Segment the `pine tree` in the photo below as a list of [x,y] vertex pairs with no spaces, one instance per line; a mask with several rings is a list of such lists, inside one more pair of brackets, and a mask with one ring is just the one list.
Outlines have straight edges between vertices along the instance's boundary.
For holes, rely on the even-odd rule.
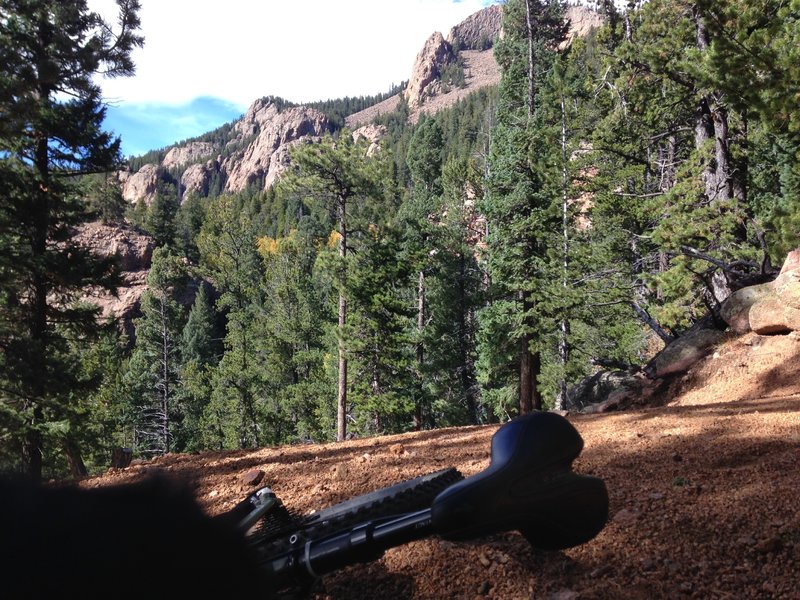
[[348,403],[348,350],[344,331],[347,324],[348,306],[348,259],[350,250],[358,244],[359,239],[368,234],[370,218],[386,221],[393,211],[386,211],[385,197],[387,193],[386,182],[390,180],[388,168],[392,158],[385,151],[369,156],[366,140],[354,142],[349,132],[343,129],[336,141],[327,136],[319,144],[309,144],[296,147],[292,153],[292,159],[298,170],[285,183],[288,187],[300,190],[315,209],[327,213],[331,224],[336,230],[339,259],[337,282],[339,289],[338,314],[339,348],[337,411],[337,441],[345,440]]
[[156,246],[167,246],[174,247],[176,239],[176,217],[179,207],[179,202],[177,196],[177,183],[159,180],[155,197],[150,205],[145,224],[145,229],[154,239]]
[[436,221],[443,209],[441,200],[442,186],[442,166],[444,146],[441,128],[436,120],[423,116],[410,139],[406,155],[406,162],[410,176],[409,196],[401,207],[400,218],[404,231],[405,253],[417,270],[416,301],[416,315],[415,384],[412,394],[414,398],[414,429],[421,429],[425,423],[430,424],[433,399],[427,388],[429,349],[426,344],[426,329],[429,319],[427,279],[431,270],[431,256],[436,253]]
[[176,298],[186,287],[187,275],[181,259],[165,248],[156,248],[147,280],[148,288],[141,298],[141,317],[135,321],[136,339],[127,376],[130,383],[130,404],[134,413],[131,418],[135,425],[135,449],[147,456],[159,455],[172,451],[175,427],[181,420],[177,402],[179,382],[180,353],[179,338],[183,323],[183,310]]
[[430,262],[426,293],[426,303],[429,311],[422,334],[422,342],[427,351],[423,374],[427,394],[431,399],[430,414],[423,421],[432,426],[441,426],[480,422],[490,417],[481,405],[476,371],[477,355],[477,325],[476,314],[483,301],[485,289],[485,274],[479,264],[480,220],[474,206],[474,196],[481,196],[481,172],[476,164],[454,159],[445,164],[442,170],[442,193],[440,217],[434,228],[433,251],[428,254]]
[[254,224],[248,212],[232,196],[220,196],[212,202],[197,243],[200,252],[202,268],[220,292],[217,309],[226,318],[225,353],[213,374],[211,403],[206,409],[205,421],[209,437],[207,444],[213,447],[255,447],[264,440],[263,406],[265,385],[257,353],[257,343],[260,336],[262,312],[262,292],[260,286],[263,275],[263,267],[257,252],[257,236]]
[[211,373],[221,358],[223,351],[215,307],[207,291],[208,285],[202,280],[180,336],[180,355],[179,386],[176,392],[182,421],[174,433],[175,447],[177,451],[198,450],[203,448],[203,415],[211,396]]
[[618,215],[627,214],[640,222],[631,230],[644,236],[630,240],[635,247],[637,270],[637,296],[631,301],[668,328],[680,332],[711,309],[716,310],[739,279],[759,270],[757,230],[748,201],[748,126],[745,107],[732,101],[732,96],[701,71],[717,38],[708,9],[703,3],[658,1],[647,3],[625,17],[635,27],[635,35],[625,37],[614,51],[616,61],[609,65],[605,82],[614,104],[597,128],[595,148],[610,151],[611,157],[600,164],[601,171],[617,169],[604,194],[609,203],[616,203]]
[[414,265],[402,256],[398,228],[390,225],[372,228],[370,239],[363,240],[348,267],[348,294],[350,298],[350,316],[344,330],[351,362],[352,379],[351,410],[357,433],[368,434],[405,431],[411,423],[414,406],[411,391],[413,379],[411,364],[414,353],[409,331],[411,323],[417,323],[415,307],[419,304],[407,302],[408,293],[417,278],[412,276]]
[[731,105],[746,120],[747,136],[746,157],[747,201],[764,232],[770,258],[777,261],[800,242],[796,216],[800,207],[800,111],[797,101],[800,30],[800,3],[775,0],[744,1],[740,0],[725,0],[717,2],[697,2],[704,14],[709,41],[707,50],[693,66],[693,73],[706,87],[723,91]]
[[4,0],[0,3],[0,146],[0,236],[2,240],[0,309],[3,324],[0,328],[0,378],[3,388],[3,427],[20,454],[16,466],[35,479],[41,478],[49,422],[65,409],[77,370],[67,350],[65,332],[56,328],[57,323],[79,325],[84,336],[96,328],[92,309],[75,307],[72,301],[83,286],[109,284],[110,264],[98,262],[71,240],[71,229],[90,217],[74,186],[77,175],[111,170],[120,164],[119,141],[101,130],[105,112],[95,75],[126,76],[134,72],[130,51],[143,43],[137,34],[139,1],[119,0],[118,30],[88,11],[84,0],[50,1]]
[[329,440],[335,427],[335,383],[331,378],[326,367],[326,359],[336,318],[328,308],[331,304],[327,297],[329,288],[324,282],[326,278],[315,271],[319,239],[302,228],[293,231],[286,237],[277,239],[267,237],[259,239],[259,251],[265,262],[265,290],[264,313],[261,349],[264,358],[262,364],[270,396],[274,401],[271,413],[272,429],[271,437],[274,443],[289,441]]
[[550,68],[558,45],[566,34],[563,20],[564,6],[562,2],[525,0],[506,3],[503,17],[505,36],[495,50],[503,72],[498,107],[497,124],[492,133],[492,148],[489,162],[488,197],[481,205],[489,225],[487,264],[493,287],[493,305],[483,312],[483,327],[486,332],[484,351],[494,353],[494,358],[485,355],[483,365],[497,376],[501,373],[491,363],[508,364],[510,347],[516,346],[518,377],[515,382],[506,378],[497,380],[500,387],[498,397],[507,402],[511,385],[517,388],[518,410],[523,413],[542,408],[542,397],[538,388],[541,371],[541,348],[537,346],[537,339],[544,328],[539,302],[546,288],[548,260],[547,249],[548,232],[556,230],[552,208],[554,199],[547,187],[547,162],[539,160],[548,154],[551,143],[540,129],[541,113],[538,97],[544,76]]

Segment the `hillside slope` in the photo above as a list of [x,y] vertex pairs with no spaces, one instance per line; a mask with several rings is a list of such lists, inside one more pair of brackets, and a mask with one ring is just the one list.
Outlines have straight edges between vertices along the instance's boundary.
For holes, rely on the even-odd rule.
[[[800,335],[768,336],[749,334],[729,340],[678,379],[650,406],[617,413],[567,416],[584,438],[585,448],[575,465],[576,471],[600,476],[609,488],[610,522],[592,542],[563,552],[536,552],[515,532],[470,543],[455,544],[431,538],[388,551],[382,560],[325,577],[314,590],[315,599],[405,598],[418,599],[467,598],[582,600],[587,599],[711,598],[800,598],[800,512],[796,493],[800,487]],[[490,441],[497,425],[422,432],[316,446],[311,445],[195,455],[171,455],[84,481],[82,486],[95,487],[140,479],[158,470],[189,481],[208,514],[224,512],[253,489],[243,483],[243,475],[256,468],[264,472],[264,480],[290,508],[308,511],[409,478],[453,465],[467,476],[488,466]]]

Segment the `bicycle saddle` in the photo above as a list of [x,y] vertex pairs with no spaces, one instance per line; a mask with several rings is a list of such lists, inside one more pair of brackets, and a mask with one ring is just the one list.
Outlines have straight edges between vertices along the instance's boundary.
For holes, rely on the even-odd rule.
[[579,545],[592,539],[604,528],[608,517],[608,495],[603,479],[577,474],[570,469],[583,448],[583,440],[571,423],[556,413],[536,412],[516,418],[502,426],[492,437],[490,467],[449,487],[436,496],[432,505],[432,525],[443,538],[455,541],[475,538],[504,531],[517,530],[536,548],[547,550],[563,549]]

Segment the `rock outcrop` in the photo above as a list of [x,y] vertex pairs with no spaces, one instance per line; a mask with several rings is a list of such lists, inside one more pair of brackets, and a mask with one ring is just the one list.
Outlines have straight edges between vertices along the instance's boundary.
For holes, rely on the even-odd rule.
[[603,23],[603,18],[601,14],[596,11],[584,6],[571,6],[567,8],[566,17],[570,24],[566,43],[569,44],[573,39],[587,35],[592,29],[601,27]]
[[181,177],[180,181],[183,198],[190,194],[194,194],[200,196],[204,196],[208,195],[210,180],[215,173],[219,173],[219,163],[215,158],[204,163],[192,164],[186,169]]
[[647,375],[652,379],[662,378],[671,375],[685,372],[700,359],[712,353],[715,348],[725,337],[725,333],[716,329],[704,328],[699,328],[690,331],[671,342],[648,363],[644,370]]
[[190,142],[184,145],[171,148],[162,161],[161,166],[166,169],[174,167],[178,167],[199,162],[211,156],[214,152],[214,145],[209,142]]
[[[446,39],[438,33],[432,35],[416,58],[404,96],[411,112],[410,120],[415,123],[421,112],[432,113],[453,105],[469,93],[488,85],[496,85],[500,80],[500,70],[494,58],[492,47],[495,40],[502,36],[502,6],[496,5],[479,11],[451,29]],[[597,12],[584,6],[572,6],[567,9],[567,15],[570,25],[565,46],[577,37],[586,35],[595,27],[602,25],[602,16]],[[441,84],[439,77],[443,69],[454,61],[458,53],[464,65],[466,84],[464,90],[445,90]]]
[[79,227],[75,237],[78,242],[96,255],[104,257],[114,257],[118,259],[121,271],[122,283],[119,287],[116,295],[104,290],[88,290],[82,299],[98,305],[100,309],[100,318],[104,321],[111,318],[117,321],[122,329],[132,338],[133,330],[132,319],[138,315],[140,297],[147,288],[146,279],[151,263],[154,246],[153,239],[131,228],[94,222]]
[[417,55],[409,82],[405,91],[405,97],[410,110],[414,110],[424,103],[426,95],[433,95],[440,91],[440,76],[443,69],[457,59],[450,43],[446,41],[440,32],[436,32],[429,37],[422,49]]
[[139,169],[136,173],[131,173],[124,171],[119,174],[119,178],[122,186],[122,194],[124,199],[130,203],[144,202],[149,206],[154,199],[158,183],[162,170],[160,165],[152,164],[146,164]]
[[380,141],[388,135],[388,130],[384,125],[369,124],[355,129],[352,133],[352,137],[355,142],[364,139],[368,141],[370,145],[367,151],[367,155],[371,156],[380,149]]
[[306,107],[296,107],[280,110],[275,103],[263,99],[253,104],[243,118],[235,127],[241,141],[248,137],[254,137],[241,153],[235,152],[221,162],[221,168],[226,177],[225,189],[230,192],[242,191],[249,185],[257,183],[261,189],[269,188],[289,164],[289,152],[292,146],[302,142],[317,141],[331,129],[328,119],[321,111]]
[[184,169],[180,176],[180,191],[182,199],[190,192],[202,196],[208,193],[211,180],[215,178],[224,183],[224,191],[239,192],[253,184],[264,190],[272,185],[289,163],[289,150],[293,145],[306,141],[316,141],[332,130],[327,117],[320,111],[306,107],[294,107],[282,109],[270,99],[262,98],[253,103],[245,114],[233,127],[233,136],[224,148],[208,142],[192,142],[170,149],[160,164],[146,164],[135,174],[122,173],[121,178],[124,199],[133,203],[143,200],[149,205],[155,196],[159,179],[167,169]]
[[446,39],[455,51],[468,50],[486,50],[492,47],[494,42],[500,34],[502,23],[502,8],[500,4],[486,8],[470,16],[462,22],[451,29]]

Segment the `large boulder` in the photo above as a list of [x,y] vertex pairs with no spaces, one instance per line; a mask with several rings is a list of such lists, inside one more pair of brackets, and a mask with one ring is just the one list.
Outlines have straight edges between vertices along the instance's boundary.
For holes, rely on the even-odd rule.
[[786,333],[800,330],[800,248],[789,253],[777,278],[770,282],[741,288],[730,295],[721,307],[721,316],[735,333],[743,334],[752,331],[762,335]]
[[775,280],[765,285],[769,287],[770,293],[758,299],[752,306],[748,314],[750,326],[753,331],[761,335],[787,333],[800,330],[800,267],[792,270],[783,270]]
[[570,411],[578,411],[587,413],[604,412],[629,406],[649,398],[654,387],[651,380],[647,379],[640,371],[626,370],[601,370],[585,378],[569,390],[566,409]]
[[743,334],[751,331],[749,316],[750,310],[755,303],[762,299],[770,296],[772,292],[771,287],[769,283],[745,287],[734,292],[722,303],[720,314],[721,318],[728,324],[732,331],[738,334]]
[[648,377],[654,379],[685,372],[698,361],[711,353],[724,338],[726,333],[715,329],[699,328],[690,331],[671,342],[648,363],[644,370]]

